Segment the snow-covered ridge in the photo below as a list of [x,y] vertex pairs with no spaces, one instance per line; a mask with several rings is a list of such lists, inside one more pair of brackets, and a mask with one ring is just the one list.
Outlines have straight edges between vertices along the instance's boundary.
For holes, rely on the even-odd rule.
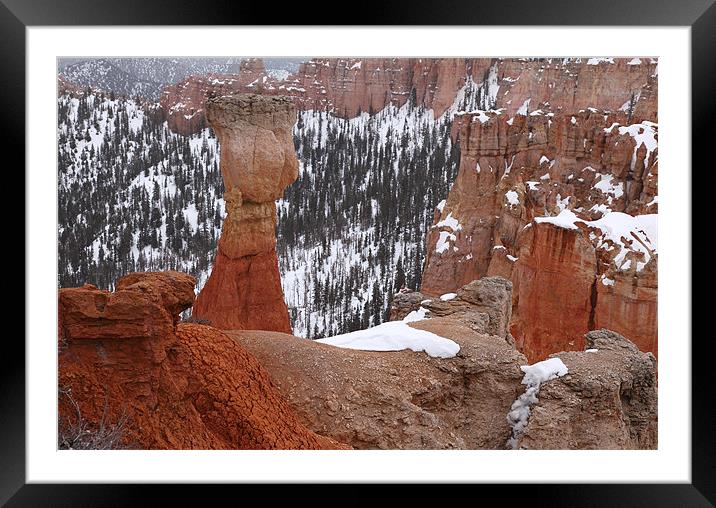
[[[366,112],[354,118],[342,119],[322,111],[300,111],[294,134],[299,155],[299,181],[291,186],[279,204],[279,235],[283,226],[311,213],[302,203],[313,196],[323,213],[319,232],[297,227],[296,238],[284,243],[279,236],[279,260],[283,289],[296,335],[317,338],[378,324],[377,312],[387,312],[390,294],[400,289],[396,282],[416,288],[425,247],[423,238],[433,221],[433,210],[447,194],[448,187],[457,170],[457,160],[448,160],[453,149],[449,133],[449,114],[434,119],[433,111],[408,103],[399,108],[392,104],[372,116]],[[400,222],[386,224],[386,216],[401,208],[401,200],[414,203],[401,212]],[[347,306],[340,301],[326,306],[326,293],[348,298]],[[422,184],[428,187],[419,195],[411,196]],[[429,183],[440,174],[445,174],[439,183]],[[348,199],[353,203],[346,211],[344,204]],[[395,276],[402,271],[406,280]]]

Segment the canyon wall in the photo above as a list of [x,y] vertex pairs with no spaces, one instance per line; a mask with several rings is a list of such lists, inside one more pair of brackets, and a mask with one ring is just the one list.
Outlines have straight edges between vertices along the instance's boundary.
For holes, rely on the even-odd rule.
[[644,350],[657,353],[657,237],[656,232],[658,156],[658,125],[632,116],[631,124],[625,112],[610,113],[592,108],[570,114],[535,111],[511,116],[503,110],[457,114],[452,126],[461,144],[460,170],[447,199],[437,207],[434,224],[427,237],[427,255],[421,291],[433,295],[446,293],[485,275],[502,275],[514,282],[512,332],[520,349],[532,362],[560,350],[583,349],[583,334],[598,327],[608,327],[628,337]]
[[207,117],[218,136],[221,152],[220,165],[226,191],[224,195],[227,215],[223,223],[216,256],[210,276],[198,297],[192,314],[222,329],[259,329],[291,333],[291,327],[282,289],[276,252],[276,214],[275,201],[280,198],[286,186],[297,178],[298,164],[291,133],[296,119],[295,108],[289,99],[282,97],[270,97],[253,94],[237,94],[216,97],[207,101]]
[[[345,118],[378,111],[390,104],[400,106],[409,100],[441,114],[453,115],[453,138],[459,139],[462,156],[459,174],[446,201],[437,207],[433,229],[428,233],[422,292],[433,295],[451,291],[485,275],[503,275],[515,283],[512,331],[518,345],[530,360],[541,359],[554,351],[582,348],[584,332],[606,326],[632,339],[641,349],[657,353],[657,322],[656,215],[658,211],[658,64],[655,58],[496,59],[314,58],[302,64],[297,72],[282,81],[269,76],[258,59],[245,62],[239,75],[192,77],[165,90],[161,105],[174,129],[187,134],[202,126],[207,97],[251,89],[266,95],[287,95],[298,109],[324,110]],[[560,220],[541,220],[563,215]],[[481,110],[470,112],[475,103]]]
[[558,59],[424,58],[314,58],[300,65],[298,71],[282,80],[268,75],[260,59],[243,60],[239,74],[195,76],[165,88],[160,103],[172,130],[187,135],[206,127],[204,103],[209,96],[243,92],[254,92],[266,95],[285,95],[291,97],[298,109],[328,111],[339,117],[351,118],[363,113],[377,112],[390,104],[401,106],[410,100],[433,111],[435,116],[441,115],[455,102],[459,92],[468,80],[482,87],[481,100],[487,107],[504,108],[507,114],[514,115],[526,102],[531,111],[546,107],[553,111],[576,111],[594,106],[613,111],[630,107],[639,118],[656,121],[657,83],[657,62],[650,58],[590,59],[586,58]]

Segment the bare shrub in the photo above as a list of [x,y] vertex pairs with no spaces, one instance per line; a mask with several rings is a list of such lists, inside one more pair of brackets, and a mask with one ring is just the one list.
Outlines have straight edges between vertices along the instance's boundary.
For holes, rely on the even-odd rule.
[[79,406],[71,394],[71,389],[60,388],[57,393],[60,400],[64,397],[75,413],[74,418],[68,416],[63,419],[58,416],[58,449],[79,450],[122,449],[132,448],[122,442],[129,418],[125,408],[116,422],[108,422],[109,403],[105,396],[105,403],[102,417],[98,425],[93,425],[82,416]]

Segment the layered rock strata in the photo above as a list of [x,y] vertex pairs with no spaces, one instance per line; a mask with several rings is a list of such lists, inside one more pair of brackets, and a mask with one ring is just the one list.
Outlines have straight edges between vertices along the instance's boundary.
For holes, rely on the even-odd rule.
[[462,147],[459,173],[448,197],[435,211],[435,222],[427,237],[427,255],[421,291],[433,296],[453,291],[472,280],[496,274],[513,280],[514,286],[511,330],[521,351],[533,362],[557,351],[583,348],[583,334],[598,327],[607,327],[632,338],[641,349],[657,353],[657,240],[656,229],[658,165],[658,125],[649,121],[627,116],[625,112],[609,113],[591,108],[570,114],[525,110],[511,117],[505,110],[481,111],[457,115],[453,127]]
[[253,94],[237,94],[213,98],[207,102],[207,116],[218,137],[221,151],[221,170],[225,188],[226,213],[211,274],[198,297],[194,309],[194,315],[222,329],[255,329],[292,332],[282,290],[276,254],[276,214],[275,201],[280,198],[284,189],[297,178],[298,164],[291,133],[296,119],[295,108],[290,100],[284,97],[270,97]]
[[195,278],[179,272],[133,273],[119,280],[114,294],[89,285],[59,290],[59,420],[61,445],[88,448],[110,444],[101,438],[111,432],[116,440],[112,447],[151,449],[296,449],[343,448],[341,444],[312,432],[299,422],[291,408],[277,390],[268,373],[250,353],[217,329],[194,324],[178,324],[179,314],[193,304]]
[[410,100],[433,111],[436,117],[442,114],[458,99],[459,92],[468,81],[482,86],[480,101],[513,115],[527,103],[530,110],[575,111],[595,106],[614,111],[629,109],[639,118],[657,122],[657,60],[649,58],[571,59],[412,58],[314,58],[302,64],[297,72],[284,79],[277,79],[267,73],[260,60],[253,59],[242,62],[240,73],[232,75],[192,76],[165,89],[160,100],[171,129],[186,135],[196,132],[205,126],[205,101],[209,96],[241,92],[255,92],[267,95],[285,95],[291,97],[298,109],[328,111],[337,116],[351,118],[363,113],[377,112],[389,105],[401,106]]

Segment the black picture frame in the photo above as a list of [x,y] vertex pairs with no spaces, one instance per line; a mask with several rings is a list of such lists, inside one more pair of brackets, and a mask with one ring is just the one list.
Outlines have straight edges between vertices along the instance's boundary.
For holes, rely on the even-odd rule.
[[[490,25],[691,26],[692,116],[692,168],[698,167],[696,161],[708,161],[706,154],[716,138],[713,82],[716,75],[716,6],[713,0],[603,0],[599,1],[553,0],[460,1],[456,6],[443,2],[418,0],[409,2],[355,4],[355,13],[342,19],[360,25]],[[309,25],[316,25],[315,12],[339,14],[344,9],[313,2],[299,14],[278,8],[278,4],[268,4],[199,0],[176,2],[169,0],[129,0],[112,2],[96,0],[0,0],[0,49],[3,57],[0,66],[0,106],[4,119],[2,144],[19,158],[14,167],[25,168],[24,151],[26,91],[25,84],[26,26],[138,25],[211,25],[278,24],[301,21]],[[621,484],[489,486],[471,486],[471,498],[496,495],[504,498],[506,490],[513,501],[527,495],[537,506],[713,506],[716,501],[716,483],[714,426],[711,413],[711,391],[710,338],[707,334],[692,342],[692,484]],[[10,506],[126,506],[148,504],[153,486],[105,485],[53,485],[25,484],[25,346],[11,334],[7,333],[3,342],[0,394],[0,503]],[[343,505],[370,501],[372,496],[364,496],[364,488],[354,485],[340,498]],[[181,497],[183,505],[189,502],[185,487],[174,485],[161,494]],[[402,502],[422,494],[423,489],[416,487],[401,495]],[[211,486],[212,499],[224,493],[230,486]],[[292,495],[300,495],[304,488],[292,485]],[[310,492],[315,503],[327,495]],[[671,337],[667,339],[689,341],[692,337]],[[25,187],[23,177],[18,185]]]

